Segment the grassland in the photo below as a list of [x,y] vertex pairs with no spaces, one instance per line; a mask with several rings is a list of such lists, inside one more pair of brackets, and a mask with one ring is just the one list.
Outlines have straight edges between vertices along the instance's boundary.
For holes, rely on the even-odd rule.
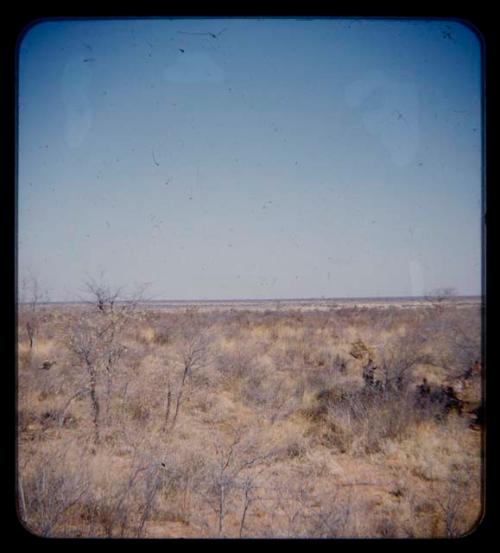
[[[18,319],[18,514],[30,531],[44,536],[173,537],[451,537],[471,532],[481,516],[482,425],[471,413],[481,405],[481,376],[476,370],[465,380],[463,375],[481,355],[481,313],[478,301],[423,302],[298,304],[278,302],[253,309],[249,304],[161,306],[107,302],[85,305],[21,306]],[[459,401],[450,404],[442,394],[443,386],[453,386]],[[425,377],[432,393],[424,399],[418,389]],[[366,377],[366,366],[374,367],[372,384]]]

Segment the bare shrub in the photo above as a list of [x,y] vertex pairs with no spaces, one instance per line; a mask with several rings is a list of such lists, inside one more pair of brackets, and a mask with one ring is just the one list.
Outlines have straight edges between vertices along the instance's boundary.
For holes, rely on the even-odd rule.
[[23,279],[21,289],[21,299],[22,303],[19,310],[27,336],[29,345],[29,353],[28,360],[31,361],[31,355],[33,351],[34,342],[39,330],[39,327],[42,319],[40,313],[40,304],[46,296],[42,291],[38,279],[31,275],[30,277]]
[[290,538],[304,538],[311,537],[311,531],[314,526],[315,513],[311,513],[311,503],[315,500],[311,488],[311,483],[292,479],[287,479],[277,484],[276,495],[276,510],[282,522],[276,525],[282,528],[276,533],[280,536]]
[[71,328],[67,345],[70,351],[78,362],[85,368],[87,375],[87,384],[92,407],[94,430],[94,441],[99,444],[100,438],[101,415],[104,405],[104,416],[106,424],[109,424],[110,410],[116,377],[117,364],[127,349],[122,342],[124,330],[130,322],[132,314],[140,299],[134,298],[118,303],[120,296],[120,290],[111,290],[107,285],[90,280],[86,285],[91,298],[90,302],[96,309],[95,313],[89,312],[76,317]]
[[101,409],[101,404],[99,398],[97,389],[98,381],[97,382],[101,349],[99,339],[99,331],[87,320],[80,320],[76,324],[69,338],[68,346],[70,350],[84,367],[87,372],[89,392],[93,416],[94,434],[95,443],[98,443],[100,439],[100,421],[99,417]]
[[245,349],[241,347],[237,347],[233,350],[219,353],[215,360],[218,371],[226,378],[230,380],[234,380],[243,379],[255,371],[255,355],[251,352],[249,348]]
[[[149,507],[144,505],[148,490],[150,491],[151,475],[156,473],[157,465],[152,460],[149,453],[140,454],[135,450],[132,460],[131,466],[126,477],[112,485],[99,494],[92,494],[85,505],[84,515],[92,533],[102,531],[106,537],[118,537],[135,536],[140,528],[141,533],[150,510],[151,502],[149,500]],[[141,528],[141,523],[145,510],[147,511]]]
[[251,404],[259,406],[264,406],[272,398],[273,394],[269,387],[266,372],[261,368],[257,368],[247,375],[243,381],[242,391],[244,399]]
[[164,324],[159,328],[155,332],[154,342],[159,345],[167,345],[171,343],[174,335],[174,331],[171,327]]
[[229,506],[235,501],[235,495],[238,491],[243,491],[241,518],[239,528],[240,536],[244,530],[247,511],[253,500],[252,492],[255,488],[255,482],[256,474],[250,470],[265,464],[277,453],[273,450],[265,452],[260,451],[255,442],[250,438],[243,439],[242,431],[236,430],[229,442],[225,443],[220,437],[216,437],[213,443],[213,454],[207,461],[203,483],[203,487],[197,490],[207,505],[215,513],[217,526],[216,535],[220,537],[224,536],[224,523]]
[[23,515],[24,522],[36,533],[44,537],[59,534],[58,524],[64,522],[63,518],[67,517],[71,508],[84,500],[89,488],[89,482],[87,476],[80,469],[77,471],[63,470],[64,462],[64,455],[57,458],[49,457],[25,474],[19,473],[19,497],[22,503],[20,511]]
[[193,516],[193,511],[196,513],[198,509],[193,509],[192,502],[193,495],[197,489],[203,485],[205,458],[200,452],[192,449],[170,452],[165,459],[166,467],[164,467],[165,477],[162,482],[163,501],[166,503],[169,517],[189,522]]
[[411,380],[413,369],[419,364],[425,363],[430,360],[429,356],[424,349],[427,343],[427,338],[422,334],[417,332],[397,337],[380,347],[378,352],[379,364],[383,377],[383,387],[388,393],[392,390],[400,391],[406,389]]
[[452,287],[441,287],[433,290],[424,297],[430,303],[434,310],[440,312],[445,308],[445,304],[453,300],[456,296],[456,290]]
[[185,398],[185,394],[191,380],[199,384],[203,379],[199,373],[208,365],[210,358],[211,337],[208,329],[197,315],[196,311],[190,311],[187,315],[180,328],[176,345],[176,352],[178,371],[166,370],[165,383],[164,417],[163,428],[165,432],[173,430],[176,424],[180,410]]
[[351,494],[349,489],[348,494],[341,494],[338,488],[330,495],[329,494],[327,501],[320,502],[318,507],[315,509],[309,525],[308,534],[309,537],[323,538],[334,538],[347,537],[352,506],[351,503]]
[[444,522],[446,537],[451,538],[455,538],[460,536],[471,529],[471,524],[467,519],[466,509],[471,499],[477,492],[471,484],[468,477],[464,474],[459,472],[451,477],[447,482],[443,498],[439,498],[437,502],[441,510]]
[[309,368],[305,373],[306,384],[311,391],[315,392],[340,386],[347,372],[347,365],[344,358],[337,354],[333,355],[332,351],[323,351],[319,357],[320,362],[317,362],[315,366]]
[[361,454],[371,453],[379,451],[386,440],[400,440],[406,437],[416,418],[416,412],[413,407],[412,398],[408,393],[397,391],[388,392],[376,389],[364,388],[356,391],[342,392],[335,394],[328,394],[324,393],[319,395],[319,405],[307,413],[319,432],[323,443],[340,451]]
[[448,346],[440,360],[444,366],[450,370],[452,376],[464,376],[473,365],[475,361],[482,359],[481,328],[479,313],[470,313],[461,315],[458,314],[446,322],[443,339],[443,342]]
[[445,303],[436,311],[431,312],[421,323],[421,329],[434,344],[439,344],[433,356],[436,362],[446,369],[451,378],[462,378],[472,366],[476,360],[482,361],[482,351],[481,334],[482,330],[481,319],[481,306],[460,306]]

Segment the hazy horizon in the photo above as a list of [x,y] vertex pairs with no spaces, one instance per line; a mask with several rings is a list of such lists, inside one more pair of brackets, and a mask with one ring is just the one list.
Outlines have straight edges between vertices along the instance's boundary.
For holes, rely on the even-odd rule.
[[19,46],[18,143],[18,282],[33,274],[52,302],[70,302],[83,295],[84,282],[103,273],[107,283],[128,293],[144,283],[153,301],[204,301],[423,297],[436,288],[453,287],[458,296],[481,296],[482,160],[481,44],[471,30],[456,21],[407,20],[175,18],[171,19],[59,21],[40,23],[29,29]]
[[[229,303],[247,302],[249,303],[266,302],[300,302],[361,301],[365,300],[374,301],[392,301],[401,300],[408,301],[427,300],[432,301],[431,296],[379,296],[375,297],[371,296],[365,297],[328,297],[284,297],[252,298],[248,297],[234,298],[195,298],[187,299],[151,298],[147,297],[139,300],[139,303]],[[82,298],[64,301],[42,300],[37,305],[60,304],[70,304],[93,303],[92,297],[88,296],[86,299]],[[474,299],[481,300],[482,294],[477,295],[454,295],[450,297],[451,300]],[[115,300],[118,304],[130,301],[127,297]],[[30,302],[19,301],[21,304]]]

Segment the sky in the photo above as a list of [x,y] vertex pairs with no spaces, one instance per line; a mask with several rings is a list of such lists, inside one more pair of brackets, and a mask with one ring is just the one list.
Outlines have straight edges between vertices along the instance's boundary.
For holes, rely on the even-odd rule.
[[86,280],[102,275],[109,285],[127,290],[146,284],[149,299],[234,299],[419,296],[441,287],[452,287],[460,296],[481,294],[482,163],[481,44],[470,27],[453,20],[249,19],[178,19],[66,20],[40,22],[28,29],[19,43],[18,112],[17,252],[19,281],[34,275],[52,302],[77,300]]

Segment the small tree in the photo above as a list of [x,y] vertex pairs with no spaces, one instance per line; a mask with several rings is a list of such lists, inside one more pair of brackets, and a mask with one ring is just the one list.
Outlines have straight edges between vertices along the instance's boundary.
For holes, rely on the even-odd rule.
[[428,301],[436,311],[441,312],[443,311],[445,305],[456,297],[456,290],[451,287],[443,287],[441,288],[437,288],[433,290],[425,296],[426,301]]
[[418,364],[428,362],[430,357],[422,350],[427,341],[425,336],[419,333],[413,333],[399,337],[381,348],[380,355],[380,366],[383,376],[383,388],[388,394],[392,391],[400,391],[404,389],[408,383],[413,368]]
[[481,339],[482,328],[480,307],[473,305],[460,307],[449,305],[445,308],[445,299],[435,304],[433,310],[422,326],[424,331],[437,346],[435,355],[436,361],[449,372],[449,376],[458,378],[465,374],[472,366],[474,362],[482,360]]
[[207,328],[202,327],[200,321],[196,318],[195,313],[189,313],[187,319],[182,326],[180,330],[179,344],[177,354],[181,370],[176,387],[172,386],[171,376],[167,374],[166,379],[166,403],[164,429],[169,430],[173,429],[177,421],[187,384],[195,372],[205,367],[208,361],[210,349],[210,340],[207,332]]
[[[122,340],[122,336],[132,314],[143,296],[139,294],[131,299],[120,300],[120,290],[114,290],[100,279],[100,283],[90,279],[86,284],[86,290],[91,299],[87,302],[95,308],[94,312],[90,311],[84,316],[78,317],[73,326],[68,344],[69,348],[86,369],[88,377],[88,384],[91,400],[96,444],[100,439],[100,416],[102,403],[104,404],[106,421],[109,422],[110,406],[117,363],[126,350]],[[105,393],[100,392],[99,383],[103,383]]]
[[35,339],[38,332],[40,323],[39,308],[39,304],[45,298],[45,294],[42,291],[38,280],[35,276],[31,276],[23,280],[21,293],[22,311],[24,318],[24,325],[29,345],[29,357],[31,363],[31,360]]
[[68,342],[68,346],[71,351],[83,365],[87,373],[88,379],[88,386],[90,394],[94,428],[94,437],[95,443],[99,443],[100,439],[100,431],[99,427],[100,419],[100,402],[97,389],[97,384],[98,366],[100,350],[95,328],[86,320],[78,322],[73,329]]
[[[243,432],[239,430],[233,430],[233,436],[227,445],[218,436],[213,443],[214,456],[207,464],[204,489],[198,489],[199,493],[216,516],[217,526],[217,533],[219,537],[224,536],[224,523],[231,499],[234,499],[235,492],[242,491],[242,508],[239,529],[240,538],[243,533],[248,509],[255,499],[256,479],[265,467],[265,463],[275,455],[277,451],[271,450],[260,454],[256,445],[251,438],[243,439]],[[260,465],[260,469],[252,472],[251,469],[256,469]]]

